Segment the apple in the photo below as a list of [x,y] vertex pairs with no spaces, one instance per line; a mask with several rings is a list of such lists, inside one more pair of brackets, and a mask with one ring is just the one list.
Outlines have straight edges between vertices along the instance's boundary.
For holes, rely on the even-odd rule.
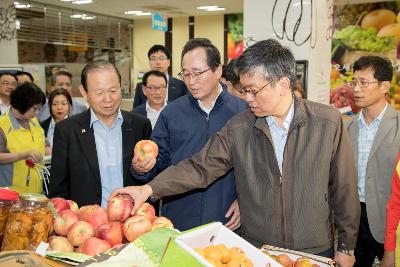
[[155,211],[154,207],[150,204],[146,202],[141,205],[136,213],[136,215],[142,215],[147,217],[150,221],[151,222],[153,222],[155,218]]
[[152,229],[160,228],[163,227],[170,228],[174,228],[173,224],[168,218],[160,216],[155,218],[152,224]]
[[295,261],[294,266],[295,267],[313,267],[313,265],[309,259],[302,257],[300,258],[299,258]]
[[108,218],[112,221],[124,221],[129,217],[130,217],[133,206],[132,200],[129,198],[125,196],[121,195],[118,195],[113,197],[108,201],[107,210]]
[[91,237],[87,239],[81,247],[80,249],[80,253],[83,253],[91,256],[95,256],[97,254],[105,252],[111,248],[111,246],[109,242],[95,237]]
[[134,148],[134,155],[139,155],[139,157],[138,159],[140,162],[145,160],[147,157],[157,158],[158,152],[158,147],[156,143],[150,140],[142,140],[138,142],[137,142]]
[[293,261],[290,259],[288,255],[285,254],[281,254],[276,256],[275,260],[282,265],[284,266],[282,267],[292,267],[293,265]]
[[147,218],[147,217],[139,215],[134,215],[126,220],[123,226],[123,232],[126,239],[130,242],[134,241],[136,238],[143,234],[152,230],[152,226],[151,222]]
[[79,211],[78,215],[80,220],[85,221],[91,224],[95,230],[96,228],[105,223],[108,223],[108,218],[107,213],[105,209],[96,204],[97,205],[92,205],[82,206],[79,210]]
[[69,208],[74,211],[78,211],[79,209],[79,207],[75,201],[71,200],[67,200],[68,204],[69,204]]
[[112,246],[123,243],[122,242],[124,237],[123,233],[122,224],[119,222],[112,222],[101,225],[97,228],[94,236],[100,239],[108,241],[111,245]]
[[68,209],[60,212],[58,216],[54,219],[54,230],[58,235],[63,236],[67,236],[69,228],[76,222],[79,221],[78,214],[77,216],[76,212]]
[[380,29],[377,35],[378,36],[380,37],[385,36],[392,36],[396,38],[397,42],[397,44],[400,44],[400,24],[398,23],[392,23],[394,24],[389,24]]
[[396,21],[396,14],[392,11],[388,9],[376,9],[366,14],[363,18],[361,22],[361,28],[365,30],[372,27],[379,31],[380,29],[389,24],[397,22]]
[[74,246],[79,246],[83,244],[89,237],[93,237],[95,233],[93,226],[89,223],[85,221],[77,221],[69,228],[67,236],[69,242]]
[[51,251],[68,252],[72,252],[74,251],[74,247],[70,244],[67,238],[62,236],[54,236],[49,239],[49,248]]
[[70,207],[67,200],[66,200],[63,198],[58,197],[50,199],[50,201],[53,205],[58,214],[59,213],[64,210],[67,209],[71,208]]

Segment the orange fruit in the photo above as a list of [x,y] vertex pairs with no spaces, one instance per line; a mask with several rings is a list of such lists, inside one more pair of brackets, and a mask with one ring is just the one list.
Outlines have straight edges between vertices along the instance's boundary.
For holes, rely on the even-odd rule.
[[237,259],[244,260],[246,258],[245,255],[245,254],[242,249],[241,249],[237,247],[233,247],[230,249],[231,255],[231,259]]
[[220,262],[223,256],[223,255],[219,249],[217,247],[213,246],[208,246],[203,250],[206,258],[212,259]]
[[222,254],[222,260],[221,258],[222,263],[228,263],[231,258],[231,253],[229,249],[223,244],[220,244],[216,246],[221,252]]

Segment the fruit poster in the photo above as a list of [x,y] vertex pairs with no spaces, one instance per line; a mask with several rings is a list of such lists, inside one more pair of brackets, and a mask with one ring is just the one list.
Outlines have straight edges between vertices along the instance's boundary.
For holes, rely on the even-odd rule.
[[[366,55],[375,55],[387,58],[392,61],[394,68],[394,76],[399,73],[398,66],[400,36],[400,1],[392,1],[376,3],[337,5],[334,16],[334,33],[332,37],[332,45],[331,58],[332,66],[330,86],[331,90],[330,99],[331,105],[337,107],[344,113],[357,113],[361,109],[354,104],[354,96],[352,90],[347,84],[352,78],[352,64],[360,57]],[[397,95],[400,95],[400,87],[395,76],[392,81],[392,85],[388,96],[389,100],[396,108],[400,109],[400,98],[396,103]]]
[[236,58],[240,56],[243,51],[243,14],[241,13],[239,14],[231,14],[227,15],[227,53],[226,53],[228,61],[229,61]]

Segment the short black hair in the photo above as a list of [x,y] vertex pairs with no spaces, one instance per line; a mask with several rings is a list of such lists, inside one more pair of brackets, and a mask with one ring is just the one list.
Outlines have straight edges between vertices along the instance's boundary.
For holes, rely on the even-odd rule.
[[156,44],[157,45],[153,45],[149,50],[148,53],[148,57],[150,60],[151,55],[157,52],[159,52],[159,51],[164,53],[169,60],[170,58],[170,53],[166,47],[162,45]]
[[13,73],[9,72],[2,72],[4,73],[0,73],[0,78],[4,76],[9,76],[14,77],[15,81],[17,81],[17,79],[15,75]]
[[197,48],[202,48],[205,50],[207,59],[207,65],[214,71],[220,64],[221,66],[221,59],[219,51],[211,42],[211,41],[205,38],[195,38],[190,40],[185,44],[185,45],[182,51],[181,57],[181,61],[182,61],[185,54]]
[[90,72],[92,72],[102,70],[114,70],[118,77],[119,83],[121,86],[121,76],[118,70],[115,65],[107,61],[92,61],[94,62],[89,62],[83,69],[81,75],[81,84],[86,92],[88,91],[87,84],[87,77]]
[[164,79],[166,83],[167,86],[168,83],[167,78],[165,74],[157,70],[152,70],[150,71],[145,73],[143,77],[142,84],[145,86],[147,86],[147,81],[150,76],[155,76],[164,78]]
[[226,67],[226,74],[225,79],[230,82],[231,82],[234,87],[235,87],[240,84],[240,79],[236,73],[236,59],[232,59],[228,64]]
[[14,75],[17,79],[18,82],[18,76],[20,76],[25,75],[29,77],[30,81],[30,82],[34,82],[34,79],[31,73],[23,71],[17,71]]
[[293,88],[296,84],[296,62],[292,53],[288,48],[283,46],[277,41],[273,39],[269,39],[267,40],[259,41],[246,49],[236,61],[236,69],[238,76],[259,71],[264,72],[265,79],[274,84],[281,78],[286,77],[290,80],[290,88]]
[[60,88],[61,89],[56,89],[51,92],[49,96],[49,100],[48,103],[49,109],[51,116],[53,116],[52,105],[55,97],[59,95],[64,95],[66,98],[72,109],[73,101],[72,103],[72,98],[70,94],[66,89]]
[[10,97],[10,105],[17,110],[22,114],[26,113],[29,109],[38,104],[43,105],[45,104],[45,95],[43,91],[34,83],[27,82],[21,84],[16,87],[16,89],[11,92]]
[[374,71],[374,78],[378,80],[379,81],[391,81],[393,76],[393,67],[391,62],[389,59],[380,57],[378,56],[363,56],[358,59],[355,62],[353,66],[353,72],[370,68]]
[[50,83],[53,87],[56,83],[57,79],[57,77],[62,76],[67,76],[70,80],[72,83],[72,75],[69,71],[65,70],[60,70],[56,72],[52,75],[51,75],[50,79]]

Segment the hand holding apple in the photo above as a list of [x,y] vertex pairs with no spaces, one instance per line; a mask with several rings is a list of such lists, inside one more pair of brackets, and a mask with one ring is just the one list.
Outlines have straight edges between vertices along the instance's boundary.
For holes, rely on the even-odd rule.
[[110,197],[108,201],[107,210],[108,218],[112,221],[123,221],[130,217],[133,206],[132,200],[127,196],[122,195],[118,195],[111,198]]
[[148,184],[141,186],[129,186],[122,188],[117,189],[112,192],[109,198],[110,199],[118,195],[128,195],[132,198],[134,205],[130,215],[135,215],[137,211],[143,203],[147,201],[147,200],[153,193],[152,189]]
[[138,142],[137,142],[134,148],[134,155],[138,155],[138,159],[140,163],[141,162],[145,160],[147,158],[156,158],[158,154],[158,147],[156,143],[150,140],[142,140]]

